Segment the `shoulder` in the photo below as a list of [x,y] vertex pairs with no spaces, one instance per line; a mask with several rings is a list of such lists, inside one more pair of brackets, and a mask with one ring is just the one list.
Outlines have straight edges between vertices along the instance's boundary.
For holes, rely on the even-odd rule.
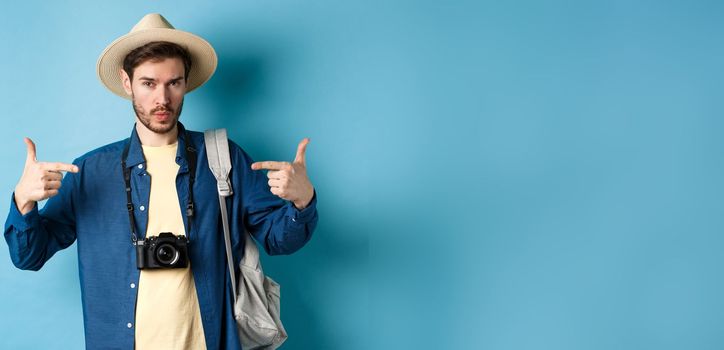
[[[228,140],[229,150],[230,156],[233,162],[241,161],[250,165],[253,162],[251,158],[243,148],[236,142],[229,138]],[[188,130],[187,131],[191,140],[190,141],[197,149],[201,150],[205,150],[206,146],[205,145],[204,132]],[[207,152],[203,152],[204,154]]]
[[93,162],[101,162],[109,160],[117,161],[119,158],[124,146],[128,139],[123,139],[97,148],[90,151],[75,159],[74,164]]

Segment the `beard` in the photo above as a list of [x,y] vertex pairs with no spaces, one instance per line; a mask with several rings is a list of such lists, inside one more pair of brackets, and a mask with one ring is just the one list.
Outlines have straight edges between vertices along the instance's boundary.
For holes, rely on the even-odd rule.
[[[182,99],[177,111],[167,105],[153,108],[148,114],[141,105],[137,103],[134,96],[132,94],[132,103],[134,111],[137,117],[146,128],[157,134],[165,134],[171,132],[174,128],[180,117],[184,101]],[[153,114],[158,112],[168,112],[170,116],[169,120],[162,122],[153,121]]]

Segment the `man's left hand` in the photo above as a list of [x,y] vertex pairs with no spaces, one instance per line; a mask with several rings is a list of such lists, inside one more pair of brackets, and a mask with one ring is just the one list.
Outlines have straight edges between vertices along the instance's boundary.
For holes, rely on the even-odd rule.
[[305,138],[299,143],[295,159],[292,163],[276,161],[268,161],[256,162],[251,165],[251,170],[260,170],[265,169],[269,170],[267,174],[269,187],[272,193],[281,198],[292,202],[298,210],[306,208],[313,198],[314,190],[313,186],[309,180],[306,171],[305,153],[309,138]]

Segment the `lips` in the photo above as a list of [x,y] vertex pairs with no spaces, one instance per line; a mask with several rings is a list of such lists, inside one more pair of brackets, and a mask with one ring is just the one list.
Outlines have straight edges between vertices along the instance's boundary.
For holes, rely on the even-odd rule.
[[163,112],[161,113],[154,113],[153,116],[159,121],[165,121],[169,119],[170,115],[171,114],[167,112]]

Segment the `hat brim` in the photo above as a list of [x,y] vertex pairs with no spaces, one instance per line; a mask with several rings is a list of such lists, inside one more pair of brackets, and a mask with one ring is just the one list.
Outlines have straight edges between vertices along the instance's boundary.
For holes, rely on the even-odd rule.
[[217,56],[212,46],[205,40],[193,34],[175,29],[163,28],[155,28],[129,33],[120,37],[105,48],[97,62],[97,75],[103,85],[116,95],[130,100],[131,96],[127,94],[123,86],[120,74],[126,55],[131,51],[150,42],[159,41],[168,41],[179,45],[187,49],[192,59],[192,64],[187,83],[187,93],[199,87],[209,80],[217,68]]

